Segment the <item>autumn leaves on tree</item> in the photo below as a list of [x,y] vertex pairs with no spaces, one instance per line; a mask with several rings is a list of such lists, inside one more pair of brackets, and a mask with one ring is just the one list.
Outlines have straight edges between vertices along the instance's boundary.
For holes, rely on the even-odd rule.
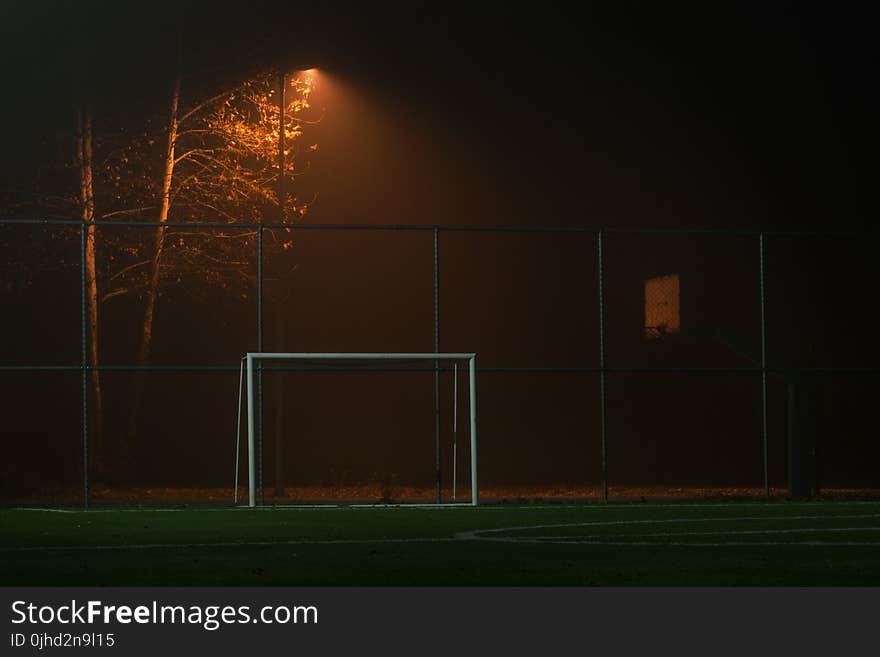
[[[305,141],[314,76],[308,72],[284,75],[273,72],[256,74],[209,93],[188,95],[179,65],[166,102],[166,115],[137,131],[115,129],[111,126],[94,126],[91,112],[85,104],[77,108],[76,160],[79,186],[79,218],[88,222],[107,223],[120,220],[150,222],[144,229],[88,229],[86,262],[89,359],[93,366],[99,365],[99,315],[104,305],[124,296],[142,303],[143,317],[139,330],[136,366],[149,363],[158,300],[166,290],[176,286],[196,295],[218,289],[240,298],[248,296],[256,285],[253,261],[258,231],[240,224],[271,223],[292,224],[305,215],[313,199],[297,198],[294,180],[308,168],[306,154],[317,147]],[[113,442],[104,449],[103,402],[99,372],[94,369],[91,381],[92,411],[97,451],[113,460],[115,472],[124,465],[136,440],[144,387],[143,371],[135,371],[128,428],[115,431]],[[292,242],[291,230],[267,230],[275,247],[286,250]],[[198,228],[198,224],[210,222],[224,227]],[[98,460],[99,475],[109,470]]]

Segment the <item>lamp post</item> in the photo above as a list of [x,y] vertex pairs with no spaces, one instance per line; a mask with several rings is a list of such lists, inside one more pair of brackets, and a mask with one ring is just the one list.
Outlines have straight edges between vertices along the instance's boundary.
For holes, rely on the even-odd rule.
[[[288,81],[287,66],[281,65],[278,70],[279,100],[278,178],[277,192],[278,196],[278,212],[277,223],[285,223],[286,208],[285,172],[286,168],[285,141],[286,101],[286,90]],[[276,499],[285,495],[283,476],[283,445],[284,382],[282,374],[276,376],[275,425],[275,448],[274,487]],[[262,446],[263,442],[262,381],[262,368],[258,365],[258,410],[260,461],[261,503],[263,499],[262,471],[263,455]],[[276,340],[280,340],[284,329],[282,306],[276,303]],[[258,305],[262,308],[262,276],[260,276],[258,291],[259,300]],[[295,69],[311,76],[317,71],[313,68]],[[258,347],[262,351],[262,328],[259,331]],[[260,311],[260,325],[262,326],[262,310]],[[262,229],[259,238],[262,244]],[[280,345],[276,343],[275,348],[280,349]]]

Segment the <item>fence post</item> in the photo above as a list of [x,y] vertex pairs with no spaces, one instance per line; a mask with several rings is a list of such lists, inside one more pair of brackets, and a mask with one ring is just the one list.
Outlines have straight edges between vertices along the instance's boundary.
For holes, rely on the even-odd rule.
[[604,229],[598,229],[598,307],[599,329],[600,401],[600,433],[601,455],[602,501],[608,502],[607,452],[606,445],[606,403],[605,380],[606,371],[605,350],[605,309],[604,286],[604,268],[603,251]]
[[765,253],[764,233],[759,233],[759,278],[760,282],[761,360],[762,388],[762,432],[763,466],[764,496],[769,498],[770,494],[768,463],[768,408],[767,385],[767,363],[766,340],[765,301],[765,265],[764,261]]
[[250,352],[246,357],[247,381],[247,425],[248,447],[248,506],[252,507],[256,506],[256,488],[254,466],[254,416],[253,369],[254,359]]
[[[261,506],[265,505],[264,492],[264,481],[263,476],[264,472],[263,433],[263,378],[262,359],[259,359],[257,365],[257,409],[258,441],[258,482]],[[257,252],[257,352],[263,352],[263,229],[262,224],[258,229]]]
[[[437,504],[442,503],[441,458],[440,421],[440,399],[439,360],[434,360],[434,398],[435,420],[435,483],[436,487],[435,498]],[[439,228],[435,225],[433,229],[433,286],[434,322],[434,353],[439,353],[440,338],[439,299]]]
[[84,508],[89,509],[89,481],[88,472],[89,468],[88,449],[88,395],[87,372],[88,367],[87,356],[87,304],[86,281],[86,250],[87,228],[85,220],[81,225],[81,243],[80,247],[81,269],[81,382],[82,404],[82,443],[83,455],[82,459],[83,475],[83,500]]

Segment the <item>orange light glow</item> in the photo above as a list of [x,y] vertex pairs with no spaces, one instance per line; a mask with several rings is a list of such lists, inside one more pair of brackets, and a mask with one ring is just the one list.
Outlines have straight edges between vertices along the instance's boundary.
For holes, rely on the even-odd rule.
[[318,73],[318,68],[308,68],[310,69],[303,70],[298,73],[297,77],[308,85],[312,85]]

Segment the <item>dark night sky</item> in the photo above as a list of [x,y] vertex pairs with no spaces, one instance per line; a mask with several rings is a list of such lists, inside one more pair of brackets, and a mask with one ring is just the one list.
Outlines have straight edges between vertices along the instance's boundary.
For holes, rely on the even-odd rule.
[[[68,127],[71,58],[67,43],[89,43],[88,67],[96,90],[96,111],[165,103],[174,21],[183,19],[186,63],[197,80],[277,57],[318,66],[346,85],[347,94],[379,117],[362,121],[374,134],[335,144],[339,158],[360,149],[358,162],[383,162],[388,175],[355,201],[332,203],[336,158],[324,163],[327,203],[316,219],[381,220],[378,216],[354,216],[349,207],[369,207],[393,222],[458,222],[659,226],[847,227],[872,212],[868,194],[873,168],[868,156],[878,142],[871,79],[874,56],[865,16],[842,10],[829,13],[794,3],[715,7],[623,2],[611,10],[598,4],[578,10],[553,2],[534,7],[465,3],[199,3],[123,3],[90,1],[77,3],[35,2],[6,10],[2,39],[7,114],[13,126],[2,174],[7,181],[28,180],[48,152],[32,145],[49,142]],[[392,179],[399,171],[422,171],[418,184]],[[409,187],[421,189],[419,198],[405,198]],[[335,120],[328,98],[328,124]]]

